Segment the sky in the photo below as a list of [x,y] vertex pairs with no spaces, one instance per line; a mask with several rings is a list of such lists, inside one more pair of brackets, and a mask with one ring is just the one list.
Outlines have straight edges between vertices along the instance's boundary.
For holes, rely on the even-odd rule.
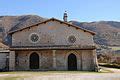
[[81,22],[85,22],[100,21],[104,20],[105,21],[120,21],[120,0],[1,0],[0,3],[0,16],[10,15],[14,16],[19,15],[38,15],[42,17],[48,18],[52,18],[53,17],[62,20],[64,11],[67,11],[68,17],[68,21],[72,20],[76,20]]

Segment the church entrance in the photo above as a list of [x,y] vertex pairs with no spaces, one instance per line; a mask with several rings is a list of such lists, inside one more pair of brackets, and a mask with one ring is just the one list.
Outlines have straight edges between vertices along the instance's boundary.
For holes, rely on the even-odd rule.
[[39,69],[39,55],[36,53],[32,53],[30,56],[30,62],[29,60],[30,65],[30,69]]
[[68,70],[75,71],[73,70],[77,70],[77,59],[75,55],[74,54],[70,54],[68,57]]

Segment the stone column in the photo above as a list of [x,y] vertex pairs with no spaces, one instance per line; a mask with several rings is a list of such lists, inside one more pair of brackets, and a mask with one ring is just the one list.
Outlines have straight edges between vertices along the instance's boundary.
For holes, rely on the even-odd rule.
[[81,61],[82,62],[81,58],[82,60],[81,56],[82,58],[82,52],[80,50],[78,53],[78,56],[76,56],[77,58],[77,70],[82,70],[81,63],[82,65]]
[[55,56],[56,50],[53,50],[53,69],[56,70],[56,54]]
[[94,60],[95,71],[98,71],[98,67],[99,69],[98,64],[97,57],[96,50],[93,50],[93,54]]
[[80,59],[81,57],[80,61],[81,59],[81,66],[80,64],[81,70],[82,72],[83,68],[83,58],[82,60],[83,51],[81,51]]
[[9,56],[9,70],[11,71],[15,70],[15,51],[10,51]]

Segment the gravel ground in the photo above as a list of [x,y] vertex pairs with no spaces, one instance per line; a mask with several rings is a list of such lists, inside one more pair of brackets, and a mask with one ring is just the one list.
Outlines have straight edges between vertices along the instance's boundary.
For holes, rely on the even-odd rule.
[[[8,79],[13,80],[120,80],[120,74],[118,73],[57,73],[45,75],[33,75],[28,73],[27,77],[26,74],[22,73],[23,76],[21,77],[20,75],[16,74],[11,74],[7,75],[3,74],[5,76],[2,76],[6,78],[4,78],[0,77],[0,80],[10,80]],[[24,78],[22,77],[25,76]]]
[[105,68],[103,69],[111,70],[111,72],[107,73],[109,72],[105,73],[89,72],[75,71],[76,72],[72,71],[70,72],[68,71],[53,71],[39,72],[41,71],[35,72],[6,72],[0,73],[0,80],[120,80],[120,69]]
[[58,74],[51,75],[41,76],[36,76],[27,78],[26,80],[34,80],[32,79],[37,80],[120,80],[120,74],[110,73],[112,74],[107,73],[93,74],[88,73],[78,74],[74,74],[76,73],[72,74],[66,73],[67,74],[63,73],[62,74],[60,73]]

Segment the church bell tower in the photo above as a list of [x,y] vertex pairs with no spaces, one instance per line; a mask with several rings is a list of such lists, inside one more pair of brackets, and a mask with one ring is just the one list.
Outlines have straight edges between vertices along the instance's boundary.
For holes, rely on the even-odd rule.
[[68,18],[66,10],[63,16],[64,23],[65,22],[67,22],[67,16]]

